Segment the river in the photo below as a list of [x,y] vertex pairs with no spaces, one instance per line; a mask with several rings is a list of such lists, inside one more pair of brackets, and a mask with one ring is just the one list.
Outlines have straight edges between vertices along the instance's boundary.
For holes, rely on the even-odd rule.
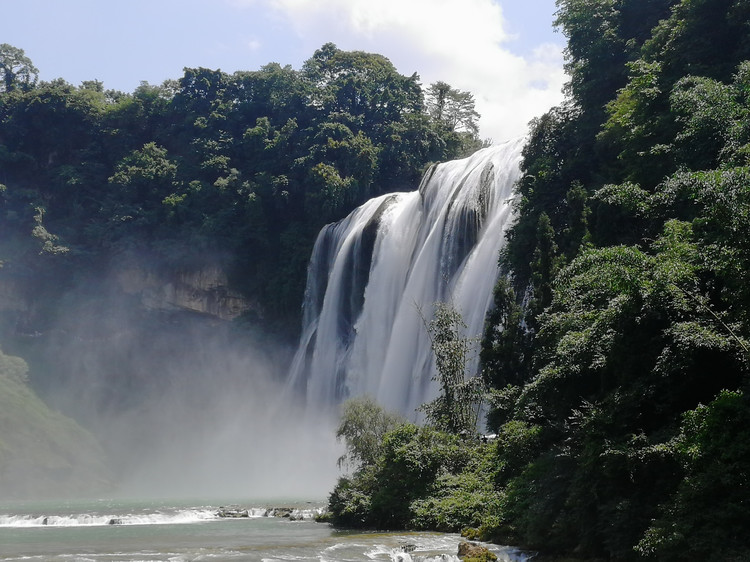
[[[241,502],[240,507],[248,511],[248,517],[236,518],[218,517],[217,512],[224,502],[144,500],[101,500],[91,501],[0,502],[0,561],[83,562],[152,562],[297,561],[342,562],[366,560],[404,562],[455,561],[460,536],[454,534],[354,532],[333,529],[329,524],[315,522],[314,517],[322,508],[323,502]],[[526,560],[525,555],[511,548],[486,544],[504,562],[520,562]],[[288,508],[274,516],[274,507]]]

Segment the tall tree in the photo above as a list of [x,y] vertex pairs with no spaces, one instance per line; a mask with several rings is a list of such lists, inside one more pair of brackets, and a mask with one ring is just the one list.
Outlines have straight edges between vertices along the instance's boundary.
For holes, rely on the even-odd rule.
[[483,396],[481,378],[468,373],[476,346],[476,340],[464,334],[466,325],[460,313],[453,305],[445,303],[436,303],[433,318],[427,325],[432,350],[435,358],[436,372],[434,379],[439,383],[441,392],[437,398],[421,407],[430,423],[440,430],[455,434],[473,435],[477,428],[478,413]]
[[477,135],[479,131],[478,121],[481,116],[476,110],[474,96],[469,92],[456,89],[441,80],[430,85],[426,93],[426,104],[427,112],[434,121],[443,125],[451,132],[464,132],[473,135]]
[[382,139],[388,121],[400,121],[404,115],[421,112],[423,103],[421,90],[416,73],[408,77],[398,73],[392,63],[385,56],[358,51],[343,51],[328,42],[303,64],[303,76],[318,87],[314,102],[325,114],[347,114],[351,120],[347,125],[362,127],[378,144]]
[[3,89],[0,91],[10,92],[19,87],[25,89],[35,85],[38,77],[38,70],[33,64],[31,60],[25,54],[24,50],[5,43],[0,44],[0,73],[2,80],[0,85]]

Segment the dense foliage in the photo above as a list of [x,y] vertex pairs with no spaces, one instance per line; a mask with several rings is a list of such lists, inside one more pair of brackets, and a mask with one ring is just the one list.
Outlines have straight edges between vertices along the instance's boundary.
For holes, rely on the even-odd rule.
[[326,223],[338,219],[371,196],[414,188],[424,167],[432,161],[455,158],[479,147],[472,96],[443,84],[442,97],[461,99],[459,117],[454,110],[431,115],[418,75],[402,76],[384,56],[360,52],[346,52],[326,43],[298,70],[272,62],[256,70],[229,74],[204,68],[186,68],[181,79],[155,86],[144,83],[132,93],[105,90],[102,83],[90,80],[77,87],[63,81],[37,82],[37,70],[20,48],[0,45],[0,256],[5,262],[4,274],[43,281],[49,275],[58,289],[75,278],[89,278],[114,264],[137,260],[170,270],[189,270],[212,262],[228,272],[233,286],[263,305],[266,321],[279,321],[296,330],[309,254],[317,232]]
[[[329,507],[333,522],[340,526],[355,528],[397,529],[404,528],[449,531],[456,531],[468,525],[478,526],[493,515],[499,501],[488,503],[488,498],[496,496],[490,476],[495,470],[496,462],[495,448],[488,445],[481,447],[453,433],[438,430],[428,426],[422,427],[402,421],[385,434],[379,433],[377,424],[368,424],[366,433],[377,438],[378,446],[368,450],[368,455],[363,457],[352,475],[341,477],[329,499]],[[343,430],[364,413],[376,420],[390,415],[368,401],[355,402],[344,405],[339,434],[350,444],[351,438]],[[366,413],[363,404],[369,404]]]
[[568,38],[568,69],[571,75],[567,102],[533,122],[530,141],[525,148],[518,214],[502,263],[510,275],[497,286],[496,303],[484,339],[485,378],[496,389],[490,423],[500,434],[522,423],[528,432],[520,438],[527,453],[522,462],[503,472],[497,483],[504,496],[498,535],[504,540],[554,552],[618,559],[684,560],[687,555],[726,560],[747,559],[750,547],[744,528],[750,523],[747,499],[749,451],[745,434],[749,349],[747,236],[750,193],[748,170],[748,96],[750,16],[745,2],[694,0],[648,2],[560,0],[558,22]]
[[[481,351],[484,381],[490,388],[488,426],[498,436],[494,445],[474,445],[433,429],[407,426],[385,436],[386,449],[371,469],[343,479],[331,497],[331,506],[340,523],[458,530],[478,526],[480,536],[567,557],[620,560],[750,559],[750,455],[748,383],[750,368],[750,65],[750,10],[744,0],[559,0],[557,22],[568,38],[567,69],[570,75],[566,102],[533,121],[517,192],[517,218],[500,261],[505,274],[495,289],[495,305],[488,318]],[[390,512],[372,502],[391,498]]]

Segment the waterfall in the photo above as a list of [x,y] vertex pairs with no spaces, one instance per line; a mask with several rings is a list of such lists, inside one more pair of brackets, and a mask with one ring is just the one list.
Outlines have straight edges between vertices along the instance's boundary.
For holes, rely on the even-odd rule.
[[324,407],[351,396],[370,395],[388,409],[412,416],[416,408],[437,395],[437,384],[432,380],[434,364],[423,316],[429,320],[435,302],[450,301],[463,316],[469,337],[480,335],[498,272],[498,254],[504,242],[504,231],[511,222],[513,187],[518,176],[523,138],[477,151],[472,157],[433,166],[426,174],[416,192],[388,194],[368,201],[342,220],[321,229],[310,260],[303,314],[303,333],[291,369],[290,384],[306,393],[308,406]]

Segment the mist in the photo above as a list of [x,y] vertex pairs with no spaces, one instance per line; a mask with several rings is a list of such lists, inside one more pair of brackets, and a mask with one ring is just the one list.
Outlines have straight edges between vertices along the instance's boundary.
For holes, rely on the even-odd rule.
[[310,499],[324,498],[332,488],[336,477],[336,459],[340,453],[334,437],[336,420],[332,413],[308,411],[304,404],[286,391],[283,378],[286,361],[256,345],[239,350],[223,346],[224,342],[202,340],[189,333],[185,343],[195,346],[192,350],[180,350],[167,374],[168,384],[136,407],[111,416],[102,416],[103,429],[101,439],[118,467],[118,494],[136,497],[146,496],[275,499],[289,498]]
[[324,499],[333,487],[338,474],[336,461],[343,447],[335,441],[336,412],[310,409],[286,385],[287,371],[294,349],[290,342],[281,342],[261,330],[181,310],[149,310],[137,299],[118,290],[107,278],[104,282],[90,280],[66,294],[57,305],[53,322],[37,332],[26,348],[33,357],[32,384],[50,406],[73,418],[94,434],[105,453],[109,484],[106,493],[112,496],[243,500]]

